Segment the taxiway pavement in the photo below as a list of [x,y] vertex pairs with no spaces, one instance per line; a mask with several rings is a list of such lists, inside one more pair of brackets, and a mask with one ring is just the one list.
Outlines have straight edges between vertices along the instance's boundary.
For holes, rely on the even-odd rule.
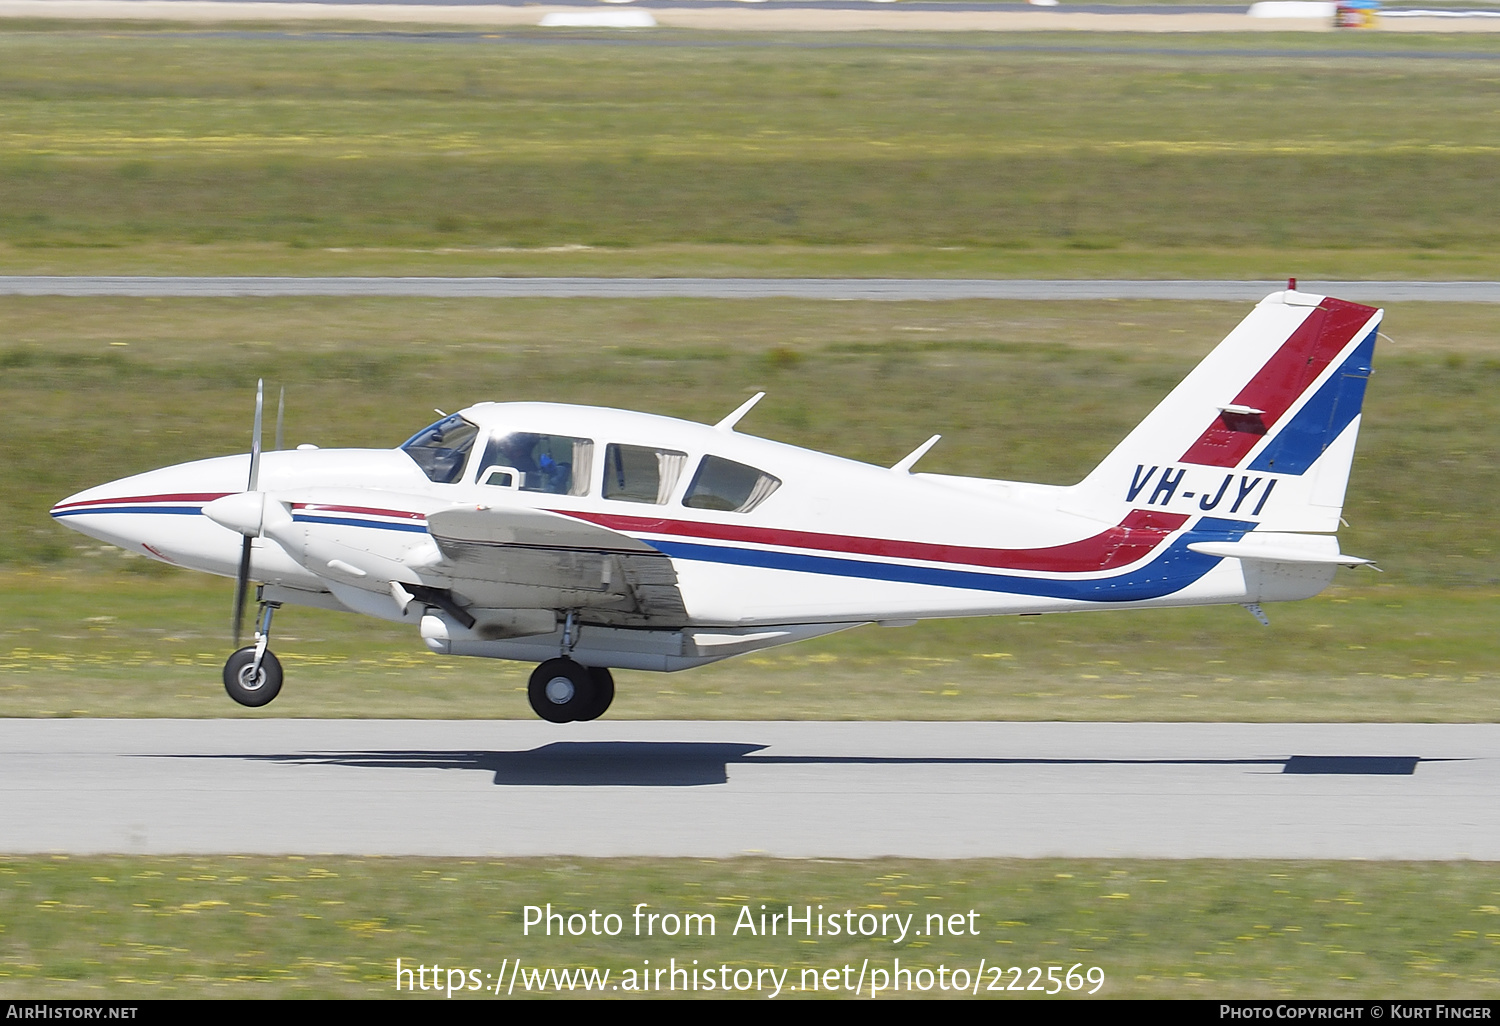
[[700,722],[601,721],[563,726],[525,721],[243,720],[0,720],[0,850],[11,853],[265,853],[471,856],[499,855],[875,857],[1158,857],[1500,860],[1500,818],[1493,813],[1500,782],[1500,724],[1371,724]]
[[[230,298],[235,297],[358,296],[427,298],[774,299],[897,301],[991,300],[1073,300],[1143,299],[1253,302],[1287,285],[1285,281],[936,279],[793,278],[473,277],[356,277],[0,276],[0,295]],[[1500,303],[1500,281],[1307,281],[1299,283],[1299,290],[1375,304],[1408,301]]]

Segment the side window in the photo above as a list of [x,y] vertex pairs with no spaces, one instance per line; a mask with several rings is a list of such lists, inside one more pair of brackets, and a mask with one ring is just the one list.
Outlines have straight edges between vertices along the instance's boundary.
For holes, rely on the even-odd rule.
[[686,453],[649,447],[610,444],[606,447],[602,497],[608,499],[644,503],[663,504],[667,501],[686,461]]
[[755,468],[711,455],[704,457],[683,500],[683,505],[694,508],[740,512],[750,512],[779,487],[780,480]]
[[431,480],[437,483],[455,483],[462,474],[466,459],[478,435],[478,428],[456,415],[452,415],[420,431],[400,447],[411,457]]
[[584,495],[588,489],[593,446],[592,440],[565,436],[520,432],[493,435],[486,446],[477,478],[478,483],[527,491],[555,494]]

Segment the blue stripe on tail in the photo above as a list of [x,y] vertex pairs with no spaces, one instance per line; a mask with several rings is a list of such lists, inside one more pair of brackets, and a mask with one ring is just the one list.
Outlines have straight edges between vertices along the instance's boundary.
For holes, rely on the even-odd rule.
[[1377,329],[1373,329],[1313,396],[1276,435],[1249,466],[1249,470],[1299,475],[1305,472],[1338,437],[1360,411],[1372,365]]

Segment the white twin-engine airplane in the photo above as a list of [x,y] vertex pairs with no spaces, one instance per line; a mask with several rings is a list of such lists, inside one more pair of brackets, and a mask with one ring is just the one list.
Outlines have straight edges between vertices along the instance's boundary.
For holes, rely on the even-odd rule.
[[1082,483],[1064,487],[912,472],[937,435],[888,469],[738,433],[734,428],[760,394],[712,427],[644,413],[545,403],[481,403],[437,421],[396,449],[260,451],[260,394],[251,453],[180,464],[79,492],[53,507],[52,516],[87,535],[172,564],[236,578],[235,645],[249,581],[260,582],[256,642],[233,653],[222,674],[229,696],[249,707],[268,704],[280,690],[283,671],[267,645],[273,611],[285,603],[348,610],[417,626],[426,645],[437,653],[538,661],[528,692],[534,711],[554,723],[596,718],[615,694],[610,668],[675,671],[864,624],[906,625],[923,618],[1239,603],[1265,622],[1259,603],[1312,597],[1330,583],[1337,567],[1371,562],[1339,552],[1338,529],[1381,310],[1289,289],[1267,297]]

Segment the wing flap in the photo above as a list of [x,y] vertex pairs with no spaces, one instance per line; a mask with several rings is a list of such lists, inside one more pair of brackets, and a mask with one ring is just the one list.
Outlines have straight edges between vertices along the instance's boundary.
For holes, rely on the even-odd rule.
[[681,622],[687,615],[670,558],[651,546],[616,531],[545,510],[468,506],[436,511],[426,517],[429,531],[449,565],[444,570],[476,604],[590,608],[658,622]]
[[524,546],[544,548],[592,550],[602,552],[656,552],[651,546],[613,530],[547,510],[482,506],[463,506],[430,513],[427,517],[428,530],[445,552],[449,544]]

